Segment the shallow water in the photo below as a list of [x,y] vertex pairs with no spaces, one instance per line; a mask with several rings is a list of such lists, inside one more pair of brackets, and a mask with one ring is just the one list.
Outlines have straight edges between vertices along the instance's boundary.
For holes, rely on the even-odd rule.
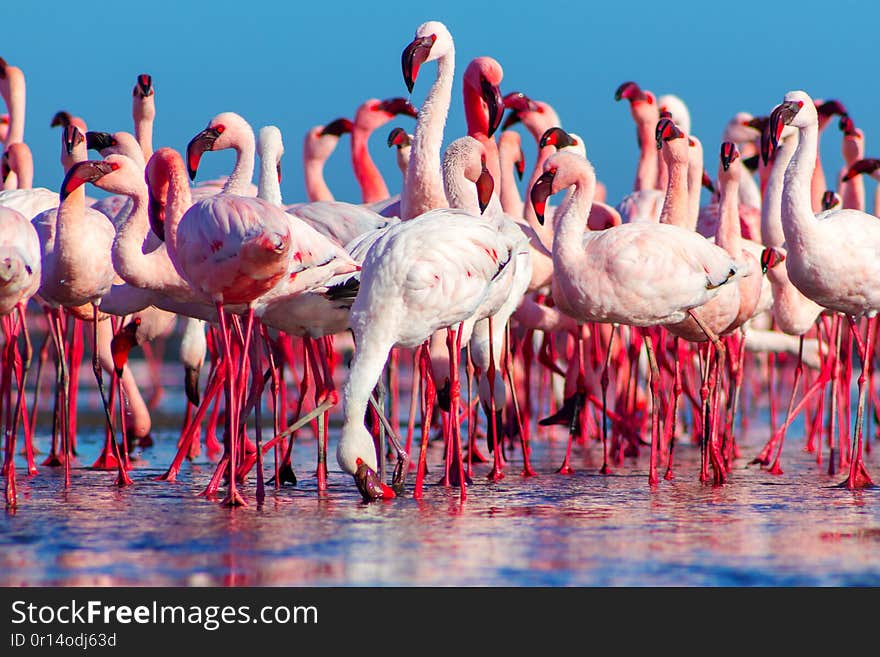
[[[204,454],[193,464],[184,464],[178,483],[153,482],[172,459],[177,433],[173,427],[153,432],[157,446],[138,452],[131,475],[136,485],[119,491],[112,484],[115,474],[84,469],[100,451],[98,431],[83,432],[71,489],[63,490],[63,473],[43,466],[33,479],[18,474],[20,503],[17,512],[0,516],[0,585],[554,585],[880,585],[880,490],[852,492],[833,487],[842,477],[828,476],[813,454],[804,453],[799,427],[794,426],[786,446],[785,475],[773,476],[740,459],[726,486],[702,485],[697,479],[699,450],[689,444],[678,447],[677,478],[650,491],[646,483],[647,447],[639,461],[629,459],[610,476],[599,475],[601,446],[575,447],[573,476],[555,474],[565,446],[563,432],[534,443],[535,478],[521,479],[517,453],[500,483],[486,482],[487,465],[479,466],[466,504],[459,504],[457,490],[429,485],[421,502],[411,498],[412,476],[404,498],[365,505],[351,481],[334,464],[335,439],[331,437],[329,491],[319,499],[313,476],[314,440],[301,438],[294,456],[300,484],[277,491],[270,487],[262,509],[255,505],[253,476],[244,488],[251,505],[229,510],[198,496],[214,469]],[[755,421],[743,441],[743,457],[753,455],[767,435]],[[433,444],[428,462],[436,464],[429,480],[439,477],[440,445]],[[869,471],[878,476],[877,449],[867,459]]]

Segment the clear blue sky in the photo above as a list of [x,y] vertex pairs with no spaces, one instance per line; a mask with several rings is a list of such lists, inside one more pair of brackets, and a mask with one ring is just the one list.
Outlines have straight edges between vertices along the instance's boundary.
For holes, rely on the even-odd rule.
[[[726,3],[720,6],[700,0],[633,2],[517,2],[348,2],[228,1],[198,2],[37,2],[28,0],[3,5],[0,55],[24,70],[28,85],[26,137],[36,160],[36,184],[58,189],[62,176],[58,161],[60,136],[47,125],[54,112],[62,108],[84,117],[93,130],[131,130],[131,92],[137,73],[151,73],[158,98],[154,145],[184,149],[189,139],[219,111],[238,111],[256,128],[271,123],[280,126],[285,140],[283,195],[286,202],[304,201],[300,144],[306,128],[352,112],[364,98],[407,95],[400,71],[400,54],[421,21],[443,20],[455,38],[457,79],[446,134],[447,142],[465,132],[459,76],[472,57],[491,54],[505,67],[502,91],[518,90],[552,103],[568,128],[584,136],[589,155],[614,202],[631,188],[636,156],[633,123],[625,106],[612,100],[616,85],[629,78],[658,93],[677,93],[690,105],[694,132],[706,146],[706,164],[714,176],[721,129],[737,110],[766,114],[788,89],[802,88],[815,97],[841,99],[866,135],[868,156],[880,156],[880,90],[875,80],[876,50],[874,35],[880,12],[873,4],[844,0],[833,3],[802,0],[792,3]],[[327,167],[327,180],[338,199],[359,201],[345,137]],[[412,130],[413,120],[402,118],[375,134],[370,147],[393,192],[400,186],[393,154],[383,143],[394,124]],[[839,131],[830,126],[822,143],[826,174],[832,179],[841,165]],[[205,179],[230,171],[232,154],[206,154],[198,179]],[[435,73],[434,64],[424,67],[412,99],[419,104]],[[535,155],[532,140],[525,140],[530,163]]]

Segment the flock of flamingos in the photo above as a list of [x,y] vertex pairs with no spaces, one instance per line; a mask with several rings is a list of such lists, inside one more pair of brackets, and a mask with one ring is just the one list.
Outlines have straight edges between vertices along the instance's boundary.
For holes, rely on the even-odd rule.
[[[32,187],[34,164],[24,136],[25,80],[21,69],[0,59],[0,91],[5,101],[0,209],[0,313],[3,327],[0,396],[6,505],[17,505],[15,456],[27,455],[27,476],[37,475],[34,437],[40,386],[25,394],[31,362],[56,361],[52,437],[43,466],[63,468],[67,487],[75,449],[78,376],[87,340],[106,419],[106,443],[93,467],[114,471],[116,486],[131,485],[129,450],[149,442],[149,414],[126,361],[130,348],[166,334],[180,316],[187,410],[176,456],[161,479],[175,480],[184,461],[200,453],[202,432],[217,466],[203,494],[231,506],[245,504],[249,478],[259,503],[268,485],[296,484],[290,456],[298,431],[316,435],[318,490],[326,490],[329,414],[337,404],[343,415],[336,459],[367,501],[398,496],[414,470],[414,497],[423,496],[429,441],[443,437],[443,461],[430,466],[431,480],[458,487],[463,500],[481,462],[496,481],[515,460],[523,476],[534,475],[529,452],[538,425],[564,425],[570,434],[561,473],[569,473],[572,443],[602,440],[603,472],[649,448],[649,486],[673,477],[676,440],[700,445],[700,481],[722,485],[738,456],[737,419],[753,398],[770,396],[771,436],[754,460],[779,475],[786,429],[803,412],[808,444],[850,490],[873,485],[863,460],[863,424],[878,395],[871,382],[880,294],[880,196],[868,215],[862,173],[880,179],[880,159],[864,159],[864,136],[841,103],[790,90],[764,117],[738,112],[725,127],[722,144],[703,145],[691,132],[688,109],[678,96],[658,96],[631,81],[619,85],[614,100],[628,102],[640,147],[633,192],[609,205],[580,136],[565,130],[552,106],[520,92],[501,94],[502,67],[490,56],[471,60],[462,75],[467,134],[442,147],[454,76],[454,41],[444,24],[432,21],[420,25],[402,53],[402,78],[409,92],[426,76],[425,64],[437,62],[436,75],[420,110],[403,98],[364,101],[354,116],[308,130],[303,151],[308,202],[285,206],[280,193],[282,138],[274,125],[255,131],[235,112],[218,113],[189,143],[185,153],[151,146],[156,99],[150,75],[138,75],[133,91],[134,134],[89,132],[83,120],[62,110],[51,122],[62,130],[58,191]],[[362,191],[362,203],[336,202],[323,178],[322,168],[344,134],[350,135],[353,169]],[[400,194],[392,197],[368,150],[369,135],[401,114],[416,119],[412,135],[398,126],[386,136],[404,176]],[[819,137],[835,116],[847,166],[828,188],[819,157]],[[228,178],[192,184],[204,153],[233,148],[237,160]],[[525,173],[518,123],[539,143],[524,199],[516,181]],[[29,306],[46,334],[42,347],[31,341],[25,314]],[[343,352],[354,350],[340,397],[333,379]],[[850,388],[855,352],[860,363],[855,420],[851,419]],[[777,421],[782,380],[794,374],[784,420]],[[210,371],[201,391],[198,372],[210,351]],[[97,202],[87,196],[88,184],[111,193]],[[549,392],[551,377],[563,389],[557,403]],[[701,187],[711,190],[711,203],[700,207]]]

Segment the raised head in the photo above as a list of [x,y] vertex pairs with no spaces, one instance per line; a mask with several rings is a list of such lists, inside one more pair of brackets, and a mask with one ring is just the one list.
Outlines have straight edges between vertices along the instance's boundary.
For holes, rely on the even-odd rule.
[[238,148],[240,136],[245,132],[252,137],[254,131],[244,118],[233,112],[224,112],[211,119],[206,128],[194,136],[187,146],[187,167],[191,179],[195,179],[202,154],[207,151],[215,151],[230,148]]
[[414,38],[404,49],[401,57],[402,71],[407,89],[411,94],[421,66],[425,63],[436,60],[448,53],[453,51],[454,47],[451,35],[443,23],[436,21],[428,21],[417,28]]

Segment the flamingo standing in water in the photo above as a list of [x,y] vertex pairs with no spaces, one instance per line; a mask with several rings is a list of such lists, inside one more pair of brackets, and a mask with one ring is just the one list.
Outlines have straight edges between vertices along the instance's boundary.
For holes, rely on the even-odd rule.
[[[864,488],[873,484],[864,464],[862,450],[862,426],[869,359],[873,357],[876,334],[876,314],[880,307],[880,292],[875,283],[880,275],[880,228],[876,217],[857,210],[843,209],[831,210],[814,215],[812,210],[810,188],[818,152],[819,113],[812,99],[805,91],[788,91],[782,103],[772,111],[770,123],[770,136],[775,144],[779,139],[784,125],[791,125],[799,131],[799,143],[786,170],[782,198],[782,224],[788,251],[786,261],[789,278],[799,291],[823,307],[845,314],[858,344],[862,365],[858,382],[859,394],[849,474],[843,485],[851,489]],[[867,332],[863,342],[859,334],[857,318],[867,316]]]
[[[572,153],[558,152],[544,163],[544,172],[532,188],[530,196],[539,220],[543,220],[543,212],[548,196],[575,185],[575,189],[560,208],[553,246],[554,274],[554,296],[561,295],[579,322],[608,322],[643,327],[678,323],[689,315],[698,319],[695,309],[713,298],[725,284],[735,280],[741,274],[739,265],[725,251],[694,232],[673,225],[649,223],[630,223],[599,231],[584,230],[592,202],[595,180],[592,166],[585,158]],[[659,376],[651,340],[646,340],[652,374],[651,385],[655,409],[652,415],[652,464],[649,481],[656,484],[656,451],[658,443]]]
[[[17,431],[28,370],[32,353],[30,340],[27,331],[25,312],[27,303],[39,288],[41,275],[40,243],[36,232],[29,220],[16,211],[9,208],[0,207],[0,312],[5,340],[2,383],[0,387],[0,420],[5,419],[4,423],[6,439],[3,472],[5,476],[5,496],[7,508],[15,507],[17,503],[14,460]],[[24,332],[26,352],[21,356],[17,355],[18,335]],[[11,401],[13,378],[15,383],[16,399],[14,406]],[[17,318],[12,314],[17,312]]]

